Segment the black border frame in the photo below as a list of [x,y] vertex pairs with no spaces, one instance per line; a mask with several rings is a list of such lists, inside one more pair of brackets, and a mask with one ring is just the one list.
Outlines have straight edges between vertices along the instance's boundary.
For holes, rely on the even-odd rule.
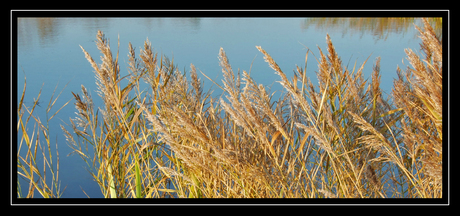
[[[69,206],[75,205],[94,206],[136,206],[152,205],[171,206],[216,206],[286,206],[403,206],[450,206],[450,135],[450,124],[449,120],[450,114],[450,66],[449,62],[450,58],[450,11],[446,9],[438,10],[237,10],[233,9],[227,10],[192,10],[186,9],[140,10],[34,10],[10,9],[10,95],[11,113],[10,120],[11,124],[10,145],[10,206],[58,206],[62,205]],[[443,145],[443,152],[447,153],[443,159],[443,198],[439,199],[331,199],[71,199],[67,198],[59,199],[18,199],[14,190],[17,178],[13,164],[17,159],[13,151],[18,147],[13,147],[13,143],[17,143],[17,138],[13,130],[16,126],[13,116],[17,117],[17,90],[17,64],[17,17],[24,17],[152,17],[198,17],[204,17],[443,17],[443,49],[448,51],[443,53],[444,65],[447,65],[447,79],[443,80],[443,95],[448,100],[443,100],[443,112],[448,114],[443,123],[443,140],[448,145]]]

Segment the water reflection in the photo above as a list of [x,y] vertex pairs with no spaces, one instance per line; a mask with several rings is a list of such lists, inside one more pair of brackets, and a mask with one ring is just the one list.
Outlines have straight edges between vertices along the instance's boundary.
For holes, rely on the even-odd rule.
[[[202,18],[197,18],[192,17],[188,18],[18,18],[18,44],[19,48],[28,48],[34,44],[32,36],[38,34],[38,44],[43,47],[46,47],[56,43],[62,30],[61,25],[68,25],[71,23],[82,27],[84,32],[92,34],[100,29],[106,29],[120,24],[120,22],[135,20],[135,23],[149,30],[159,28],[165,25],[171,24],[181,29],[193,34],[199,32]],[[373,35],[375,40],[386,40],[390,34],[398,34],[403,35],[408,31],[413,30],[413,23],[420,25],[420,20],[415,18],[325,18],[308,18],[304,19],[300,27],[304,30],[311,28],[330,31],[342,32],[342,37],[349,35],[359,34],[360,38],[366,34]],[[437,35],[442,37],[442,18],[431,18],[430,21],[435,28]]]
[[[414,23],[420,26],[420,19],[412,18],[406,18],[402,17],[400,18],[313,18],[305,19],[301,28],[306,29],[310,28],[314,26],[316,29],[342,31],[342,37],[348,34],[352,34],[359,33],[361,38],[365,34],[369,34],[373,35],[375,40],[386,40],[390,34],[396,33],[404,35],[408,30],[412,29]],[[442,18],[431,18],[430,21],[432,25],[434,25],[437,36],[442,36]]]
[[36,20],[37,24],[38,35],[40,40],[43,43],[53,43],[56,41],[57,29],[55,23],[55,19],[51,18],[41,18],[43,19],[38,19]]
[[[357,34],[361,37],[365,34],[369,34],[373,35],[375,40],[386,40],[391,33],[403,34],[413,28],[413,23],[420,24],[420,20],[415,18],[335,18],[325,18],[306,18],[300,27],[305,30],[313,27],[316,29],[342,32],[342,36]],[[83,30],[92,34],[99,29],[105,29],[127,18],[18,18],[18,41],[20,48],[26,47],[32,45],[30,35],[39,35],[39,44],[42,46],[47,46],[56,42],[61,29],[58,27],[62,24],[69,25],[69,20],[73,20],[73,23],[77,23],[84,28]],[[166,24],[165,20],[171,21],[173,25],[188,29],[190,33],[197,33],[200,29],[200,25],[202,18],[128,18],[135,19],[137,23],[148,29],[154,29]],[[442,18],[430,18],[431,23],[435,28],[437,35],[442,37]]]
[[116,26],[120,24],[120,22],[133,22],[149,30],[159,28],[165,25],[171,24],[181,29],[185,29],[190,33],[197,33],[200,29],[200,24],[201,18],[196,18],[190,17],[192,18],[18,18],[18,48],[29,48],[36,43],[33,42],[34,36],[38,36],[38,44],[43,47],[47,47],[55,44],[58,40],[64,25],[73,25],[84,28],[81,30],[92,35],[99,30],[107,29],[112,26]]

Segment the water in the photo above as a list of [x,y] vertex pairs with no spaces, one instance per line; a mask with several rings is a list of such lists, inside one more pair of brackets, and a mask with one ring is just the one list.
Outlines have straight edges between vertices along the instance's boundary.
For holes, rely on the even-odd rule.
[[[281,89],[279,84],[275,83],[279,78],[263,59],[263,55],[254,46],[260,46],[268,52],[288,76],[292,75],[296,64],[303,68],[307,47],[311,49],[315,55],[319,56],[318,46],[326,53],[326,32],[330,35],[333,43],[344,64],[353,67],[356,60],[358,66],[370,56],[365,68],[365,77],[370,77],[375,59],[381,56],[381,86],[384,92],[390,93],[393,79],[396,75],[396,66],[406,67],[401,60],[406,58],[404,48],[410,48],[418,52],[420,43],[412,20],[405,22],[392,22],[386,26],[384,21],[373,19],[272,18],[18,18],[18,81],[18,92],[22,92],[25,74],[27,78],[27,90],[24,102],[32,104],[38,92],[42,87],[42,95],[36,113],[41,119],[45,119],[45,110],[52,93],[58,84],[58,92],[69,82],[51,113],[73,98],[71,92],[80,93],[82,84],[91,92],[96,106],[103,105],[97,96],[93,70],[78,45],[83,47],[99,62],[99,52],[95,45],[96,34],[98,29],[102,30],[109,39],[112,50],[116,50],[118,35],[120,39],[120,65],[122,76],[127,74],[127,64],[128,42],[132,43],[138,55],[146,38],[151,41],[154,51],[174,59],[180,70],[190,71],[190,62],[208,76],[221,83],[222,76],[217,57],[220,47],[224,48],[234,71],[238,69],[249,71],[252,63],[251,75],[256,82],[267,86],[272,85],[274,90]],[[52,147],[57,140],[60,158],[60,174],[61,188],[66,187],[62,197],[75,198],[86,197],[81,188],[92,198],[103,197],[97,184],[85,169],[86,165],[77,155],[66,156],[71,152],[59,127],[75,116],[75,109],[71,102],[50,123]],[[313,55],[309,55],[307,74],[316,81],[317,63]],[[199,73],[207,88],[213,84]],[[420,20],[415,20],[416,24],[420,26]]]

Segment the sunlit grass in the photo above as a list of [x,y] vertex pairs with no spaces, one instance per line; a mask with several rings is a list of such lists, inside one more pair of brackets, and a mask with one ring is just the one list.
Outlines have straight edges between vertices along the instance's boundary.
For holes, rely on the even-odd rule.
[[[419,28],[424,56],[420,57],[410,50],[406,51],[411,66],[404,71],[398,68],[392,94],[385,97],[380,88],[380,57],[375,60],[371,78],[364,77],[364,66],[368,60],[349,69],[343,65],[330,37],[326,35],[327,51],[319,50],[318,56],[311,50],[306,51],[304,67],[295,66],[293,77],[288,78],[268,52],[259,46],[255,47],[263,54],[265,60],[279,77],[278,82],[285,90],[278,99],[244,70],[234,71],[223,48],[217,53],[224,78],[221,82],[214,81],[225,93],[220,97],[212,97],[212,91],[204,91],[203,83],[194,64],[190,65],[189,76],[175,67],[174,63],[164,56],[158,57],[147,39],[138,55],[129,43],[128,75],[121,77],[118,52],[113,54],[109,43],[102,32],[98,31],[96,44],[101,53],[101,63],[97,63],[82,46],[83,52],[94,70],[98,92],[104,104],[96,108],[91,95],[82,84],[80,93],[73,93],[77,116],[71,119],[67,127],[61,126],[70,146],[86,163],[105,198],[165,198],[289,198],[387,198],[442,197],[442,46],[428,22],[424,19],[424,30]],[[314,84],[305,72],[309,56],[316,58],[318,83]],[[20,160],[30,165],[30,171],[24,167],[23,176],[28,177],[28,173],[35,173],[34,156],[35,150]],[[23,134],[23,141],[30,147],[38,132]],[[38,188],[32,180],[30,188]],[[25,123],[18,122],[18,130]]]
[[[17,110],[18,117],[17,132],[18,138],[17,163],[17,172],[18,176],[17,189],[17,198],[33,198],[37,191],[42,198],[59,198],[62,194],[59,178],[59,160],[58,143],[55,143],[56,149],[55,153],[51,150],[52,140],[50,136],[49,123],[59,112],[63,108],[70,102],[70,100],[62,106],[55,112],[49,116],[53,107],[64,89],[55,97],[57,85],[52,95],[46,108],[46,118],[44,123],[35,112],[37,107],[41,107],[39,103],[41,95],[41,88],[32,105],[28,107],[24,102],[27,84],[25,77],[24,84]],[[27,191],[22,191],[20,182],[20,178],[28,183],[28,187]],[[43,164],[39,164],[39,160],[43,160]],[[53,161],[53,154],[57,157]],[[33,123],[33,129],[29,126]],[[20,151],[26,151],[25,153]]]

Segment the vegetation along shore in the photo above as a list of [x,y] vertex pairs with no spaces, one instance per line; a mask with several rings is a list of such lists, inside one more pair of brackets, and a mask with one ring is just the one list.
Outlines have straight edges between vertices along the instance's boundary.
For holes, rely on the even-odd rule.
[[[422,53],[405,49],[409,65],[405,68],[397,68],[391,94],[385,97],[380,88],[380,57],[376,58],[370,77],[364,77],[363,68],[367,61],[348,67],[344,66],[330,36],[326,35],[327,51],[319,48],[317,56],[310,49],[306,52],[304,65],[294,67],[294,76],[288,77],[264,47],[256,46],[268,64],[279,77],[278,83],[284,88],[278,99],[264,86],[257,83],[246,70],[233,70],[223,47],[217,52],[224,80],[220,81],[211,80],[224,93],[215,97],[210,90],[205,90],[195,65],[191,64],[189,72],[181,71],[166,56],[157,56],[148,38],[138,54],[129,42],[127,76],[121,76],[118,52],[113,52],[102,31],[98,31],[96,44],[101,53],[100,62],[81,47],[86,58],[93,68],[98,88],[97,95],[104,103],[98,108],[93,102],[92,95],[82,84],[80,92],[73,92],[73,102],[77,114],[61,127],[69,146],[87,163],[88,169],[105,198],[421,198],[442,198],[442,36],[437,36],[428,19],[423,19],[424,26],[418,28]],[[53,161],[47,123],[33,116],[37,102],[28,107],[23,104],[26,84],[18,108],[18,177],[28,181],[28,191],[21,191],[18,180],[18,197],[33,197],[36,190],[43,197],[60,197],[62,193],[59,180],[59,153]],[[308,58],[315,58],[317,63],[316,75],[319,83],[312,83],[306,72]],[[51,98],[47,108],[48,113],[61,93]],[[45,158],[41,164],[36,162],[37,152]],[[34,131],[26,131],[27,125],[34,123]],[[21,145],[26,145],[27,153],[21,152]],[[61,108],[56,113],[50,114],[48,120],[52,119]]]

